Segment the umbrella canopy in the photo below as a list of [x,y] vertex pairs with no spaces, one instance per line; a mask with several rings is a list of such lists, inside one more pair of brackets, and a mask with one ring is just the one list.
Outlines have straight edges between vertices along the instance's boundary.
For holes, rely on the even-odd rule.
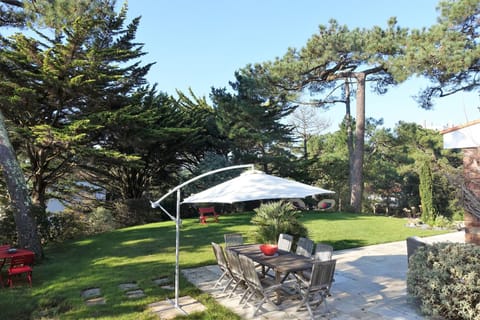
[[260,171],[252,170],[248,170],[237,177],[198,193],[184,199],[182,203],[231,203],[255,200],[276,199],[284,199],[303,198],[319,194],[330,194],[335,192],[295,181],[266,174]]

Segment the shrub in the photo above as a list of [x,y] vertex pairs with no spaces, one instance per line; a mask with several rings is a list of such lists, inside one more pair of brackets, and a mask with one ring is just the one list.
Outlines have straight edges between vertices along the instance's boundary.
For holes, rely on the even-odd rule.
[[159,221],[161,221],[161,211],[157,209],[153,209],[147,199],[128,199],[115,202],[113,205],[114,208],[112,213],[117,224],[122,227],[137,225]]
[[300,237],[307,237],[308,233],[307,228],[297,219],[302,215],[300,211],[296,210],[290,202],[279,201],[262,204],[261,206],[254,210],[256,214],[252,218],[251,222],[258,227],[255,234],[255,240],[261,243],[276,243],[280,233],[286,233],[291,235],[297,239]]
[[10,244],[13,246],[17,244],[17,232],[16,225],[14,219],[13,210],[8,206],[8,211],[6,207],[4,213],[5,214],[0,215],[0,245],[5,243]]
[[62,242],[68,239],[72,239],[82,235],[86,234],[86,224],[85,217],[77,212],[70,209],[66,209],[63,211],[49,214],[46,219],[47,223],[39,228],[42,236],[42,240],[44,243],[49,242]]
[[98,207],[89,214],[87,220],[87,230],[89,234],[95,234],[114,230],[116,227],[116,223],[110,210],[102,207]]
[[407,278],[407,289],[410,296],[420,303],[421,310],[425,315],[447,319],[480,319],[480,247],[472,244],[444,243],[438,243],[419,249],[411,258]]
[[433,222],[433,226],[441,228],[453,228],[453,224],[451,220],[441,215],[437,215],[435,218],[435,220]]

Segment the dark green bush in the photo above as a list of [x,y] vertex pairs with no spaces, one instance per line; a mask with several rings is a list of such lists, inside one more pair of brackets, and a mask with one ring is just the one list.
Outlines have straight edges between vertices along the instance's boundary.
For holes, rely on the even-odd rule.
[[83,215],[70,209],[66,209],[63,211],[49,214],[47,218],[45,219],[46,223],[39,224],[39,231],[42,236],[43,243],[54,242],[62,242],[68,239],[72,239],[88,233],[86,229],[87,225]]
[[116,223],[120,227],[124,227],[144,224],[163,220],[161,216],[164,216],[160,210],[151,208],[150,202],[146,199],[128,199],[126,200],[118,201],[113,204],[113,209],[112,213]]
[[470,244],[448,243],[438,243],[419,249],[411,258],[407,278],[407,289],[410,296],[420,303],[421,310],[425,315],[447,319],[480,319],[480,246]]

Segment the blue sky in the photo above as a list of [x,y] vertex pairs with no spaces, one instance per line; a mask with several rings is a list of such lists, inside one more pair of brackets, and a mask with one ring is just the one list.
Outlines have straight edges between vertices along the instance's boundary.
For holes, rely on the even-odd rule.
[[[148,54],[142,58],[144,63],[156,62],[148,76],[149,83],[158,83],[158,89],[173,95],[176,89],[186,92],[190,87],[197,96],[208,96],[212,86],[218,88],[229,87],[228,82],[234,80],[234,72],[250,63],[258,63],[283,56],[288,47],[301,48],[318,29],[318,25],[327,25],[332,18],[351,27],[369,28],[375,25],[385,27],[389,17],[395,16],[402,27],[416,28],[427,27],[435,23],[438,15],[436,9],[438,0],[345,0],[341,1],[321,0],[242,0],[238,1],[216,0],[130,0],[128,14],[130,19],[137,16],[142,16],[136,40],[145,44],[144,49]],[[456,125],[480,118],[478,94],[460,93],[448,98],[437,100],[433,112],[420,109],[412,98],[423,85],[420,81],[411,80],[391,89],[386,95],[378,96],[367,90],[366,103],[366,117],[383,118],[387,127],[392,127],[401,120],[439,128]],[[319,112],[320,117],[330,121],[335,131],[344,114],[344,107],[339,105],[326,112]]]

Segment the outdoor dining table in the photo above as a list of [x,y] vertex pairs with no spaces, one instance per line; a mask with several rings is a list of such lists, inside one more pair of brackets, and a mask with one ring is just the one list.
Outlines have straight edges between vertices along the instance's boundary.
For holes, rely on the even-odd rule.
[[[275,272],[275,283],[279,284],[285,280],[288,274],[312,269],[313,262],[311,258],[280,250],[272,256],[268,256],[261,252],[260,248],[260,244],[244,244],[246,245],[231,246],[227,247],[228,250],[232,250],[238,254],[247,256],[262,266],[262,268],[269,267]],[[277,291],[277,303],[281,303],[280,295],[280,291]]]

